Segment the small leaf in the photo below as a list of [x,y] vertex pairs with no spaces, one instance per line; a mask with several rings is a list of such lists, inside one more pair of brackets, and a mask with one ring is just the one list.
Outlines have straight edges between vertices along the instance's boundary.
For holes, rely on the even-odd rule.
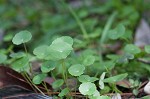
[[46,73],[50,72],[50,71],[55,69],[56,65],[56,62],[51,61],[47,61],[43,63],[41,67],[41,71],[44,73]]
[[73,39],[71,37],[67,36],[63,36],[63,37],[58,38],[52,42],[52,43],[49,47],[47,51],[47,55],[45,59],[48,60],[53,60],[54,61],[64,59],[68,56],[73,49],[72,47],[73,43]]
[[42,59],[44,59],[47,55],[46,50],[47,52],[48,46],[46,45],[42,45],[34,49],[33,53],[35,53],[33,54],[37,56],[37,58]]
[[33,81],[34,84],[41,84],[44,79],[46,78],[47,74],[39,74],[35,76],[32,81]]
[[6,61],[7,60],[7,56],[4,54],[0,53],[0,63],[2,63]]
[[84,73],[85,68],[86,67],[80,64],[75,64],[77,65],[72,65],[68,70],[71,75],[74,76],[79,76]]
[[97,97],[92,98],[94,99],[112,99],[110,97],[106,96],[99,96]]
[[146,53],[150,54],[150,45],[146,45],[144,48]]
[[27,55],[23,52],[18,52],[16,53],[12,53],[11,52],[10,57],[14,58],[18,58],[25,57]]
[[58,80],[57,80],[54,82],[52,84],[53,89],[59,88],[64,84],[64,80],[60,79]]
[[13,63],[11,67],[12,68],[16,71],[21,72],[26,70],[27,68],[28,70],[29,65],[29,61],[28,57],[23,57],[19,59],[14,62]]
[[120,24],[115,28],[116,29],[110,30],[108,34],[109,38],[114,40],[119,38],[123,36],[125,33],[125,29],[124,25]]
[[125,51],[126,52],[132,54],[137,54],[141,52],[140,48],[139,48],[136,46],[132,44],[127,44],[124,49]]
[[68,94],[69,92],[69,90],[70,89],[66,88],[64,89],[60,92],[58,96],[61,97],[62,97]]
[[91,77],[88,75],[82,75],[78,77],[78,80],[83,83],[84,82],[94,82],[99,79],[95,77]]
[[94,83],[88,82],[84,82],[86,83],[82,83],[79,88],[80,93],[84,95],[93,95],[95,93],[96,89],[96,87]]
[[129,74],[125,73],[123,74],[122,74],[115,76],[104,79],[103,82],[112,83],[114,83],[122,80],[127,77],[127,75]]
[[14,36],[12,40],[13,44],[20,45],[20,44],[28,42],[30,39],[31,41],[32,36],[30,32],[26,30],[22,31],[18,33]]
[[88,66],[93,64],[95,60],[95,57],[91,55],[90,55],[86,57],[83,62],[83,65]]

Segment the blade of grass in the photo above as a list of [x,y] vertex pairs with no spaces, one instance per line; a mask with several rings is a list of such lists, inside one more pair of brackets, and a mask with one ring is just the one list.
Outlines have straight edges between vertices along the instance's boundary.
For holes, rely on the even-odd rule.
[[109,18],[105,26],[104,27],[104,31],[103,29],[102,35],[100,39],[100,45],[104,43],[105,42],[107,38],[107,34],[109,30],[110,29],[113,22],[114,22],[116,15],[117,17],[117,12],[113,12],[111,16]]
[[86,39],[88,39],[88,34],[82,22],[73,9],[62,0],[62,4],[67,8],[69,9],[69,11],[71,14],[75,19],[81,30],[83,34],[83,38]]

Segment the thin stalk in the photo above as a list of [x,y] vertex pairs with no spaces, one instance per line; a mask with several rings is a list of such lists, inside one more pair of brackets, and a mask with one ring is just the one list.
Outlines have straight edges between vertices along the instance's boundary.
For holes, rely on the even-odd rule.
[[[65,82],[67,87],[68,88],[71,95],[72,97],[71,91],[68,85],[68,80],[67,82],[68,76],[66,70],[66,68],[64,60],[62,60],[62,64],[63,76]],[[66,73],[65,74],[65,72],[66,72]]]
[[[26,54],[29,60],[29,58],[27,48],[24,42],[23,44],[25,51]],[[32,76],[32,68],[30,63],[29,62],[30,72]]]
[[75,19],[81,30],[83,34],[84,39],[88,39],[88,34],[82,22],[75,12],[69,5],[65,4],[66,3],[62,0],[63,5],[69,9],[69,11]]
[[28,73],[24,72],[25,76],[32,85],[43,95],[45,95],[36,85],[32,82],[30,78],[27,74]]
[[50,96],[51,95],[45,82],[42,83],[42,84],[45,88],[47,92],[48,95]]
[[107,37],[107,34],[109,30],[110,29],[113,22],[114,22],[116,15],[117,17],[117,12],[113,12],[109,18],[105,26],[104,27],[104,31],[103,29],[102,35],[100,39],[100,44],[103,44],[105,41]]

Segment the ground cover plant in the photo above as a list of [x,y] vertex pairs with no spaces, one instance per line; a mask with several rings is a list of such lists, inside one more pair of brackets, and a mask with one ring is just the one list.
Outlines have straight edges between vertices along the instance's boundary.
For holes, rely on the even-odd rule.
[[[35,8],[29,10],[28,6],[35,3],[32,1],[25,1],[15,2],[11,0],[5,1],[1,0],[1,9],[0,13],[3,13],[2,21],[0,25],[6,33],[2,32],[4,36],[0,39],[3,43],[0,43],[2,47],[0,50],[0,64],[4,65],[20,73],[28,84],[30,85],[35,92],[55,98],[62,98],[72,99],[76,98],[104,99],[115,99],[139,98],[148,99],[149,97],[143,91],[143,87],[149,79],[150,68],[149,63],[150,45],[138,46],[134,45],[134,33],[143,11],[148,8],[142,0],[125,1],[121,0],[111,0],[107,2],[86,0],[80,1],[51,0],[47,1],[37,1]],[[14,3],[9,7],[9,2]],[[38,14],[39,10],[43,14]],[[8,9],[12,9],[7,12],[5,11]],[[17,8],[21,9],[17,12]],[[35,62],[37,66],[33,66]],[[25,4],[22,7],[21,4]],[[57,7],[58,4],[61,7]],[[17,22],[19,24],[13,24]]]

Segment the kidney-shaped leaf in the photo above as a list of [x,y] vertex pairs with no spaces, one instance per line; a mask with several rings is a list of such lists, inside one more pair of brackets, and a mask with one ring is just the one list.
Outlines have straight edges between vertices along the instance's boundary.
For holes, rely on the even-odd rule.
[[86,83],[82,83],[79,88],[80,93],[84,95],[93,95],[96,91],[96,87],[94,83],[88,82],[84,82]]
[[54,69],[55,69],[56,65],[56,62],[51,61],[47,61],[43,63],[41,67],[41,71],[44,73],[47,73]]
[[65,59],[70,53],[73,49],[72,47],[73,43],[73,39],[71,37],[67,36],[63,36],[63,37],[58,38],[52,42],[52,43],[49,47],[47,51],[47,55],[45,59],[50,60],[56,60]]
[[35,76],[34,77],[32,80],[34,84],[39,84],[44,80],[47,75],[48,74],[39,74]]
[[123,74],[122,74],[115,76],[104,79],[103,82],[112,83],[114,83],[122,80],[127,77],[127,75],[129,74],[125,73]]
[[86,66],[92,65],[94,63],[95,59],[95,57],[91,55],[88,56],[84,59],[83,64]]
[[22,31],[18,33],[14,36],[12,40],[13,44],[20,45],[20,44],[28,42],[30,39],[31,41],[32,36],[30,32],[26,30]]
[[80,64],[76,64],[74,65],[73,65],[68,69],[69,73],[73,76],[79,76],[84,73],[85,68],[86,67]]
[[45,45],[40,45],[42,46],[38,46],[38,47],[34,49],[33,54],[37,56],[37,58],[42,59],[44,59],[46,57],[47,53],[46,52],[49,46]]
[[29,61],[28,57],[23,57],[14,62],[13,63],[11,67],[12,68],[16,71],[21,72],[26,70],[29,69]]

